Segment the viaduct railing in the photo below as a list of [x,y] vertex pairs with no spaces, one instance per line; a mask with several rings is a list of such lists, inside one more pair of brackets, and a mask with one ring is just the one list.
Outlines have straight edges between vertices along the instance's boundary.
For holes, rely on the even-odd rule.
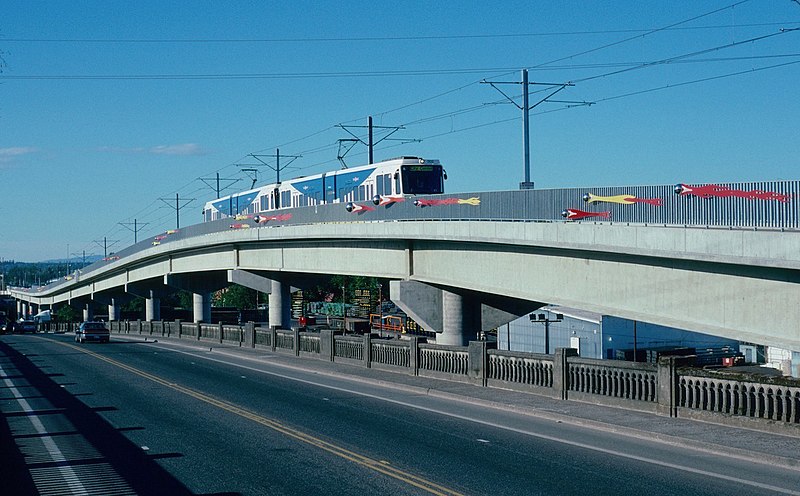
[[[166,336],[231,344],[244,347],[269,349],[273,351],[401,373],[545,395],[566,400],[573,400],[650,412],[666,416],[685,417],[796,435],[800,435],[800,381],[782,378],[774,379],[747,377],[721,378],[708,371],[691,367],[692,357],[661,357],[657,364],[579,358],[575,349],[560,348],[552,355],[502,351],[493,348],[493,343],[475,341],[464,347],[429,344],[422,338],[414,336],[407,340],[382,339],[370,334],[345,336],[338,331],[303,332],[298,329],[286,330],[258,327],[251,323],[244,325],[217,325],[174,322],[115,321],[110,323],[111,333]],[[73,325],[62,325],[59,330],[74,330]]]

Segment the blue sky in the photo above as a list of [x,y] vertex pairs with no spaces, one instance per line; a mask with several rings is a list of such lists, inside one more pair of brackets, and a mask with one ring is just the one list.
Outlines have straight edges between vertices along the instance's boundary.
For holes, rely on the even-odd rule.
[[[133,243],[133,233],[121,223],[145,224],[139,239],[175,226],[175,208],[160,199],[185,198],[180,224],[199,223],[202,205],[216,195],[200,178],[240,179],[225,193],[249,188],[251,181],[237,164],[255,164],[249,153],[303,155],[281,174],[283,179],[338,168],[337,140],[351,137],[336,124],[365,125],[370,114],[380,126],[405,126],[391,137],[415,142],[384,141],[375,149],[376,160],[407,154],[440,159],[449,172],[448,191],[515,190],[522,179],[522,112],[484,81],[519,81],[521,68],[529,68],[531,81],[553,83],[575,82],[552,99],[596,103],[586,107],[546,101],[531,112],[532,176],[537,188],[799,179],[797,117],[800,113],[800,30],[800,3],[793,0],[705,1],[601,1],[393,2],[63,1],[5,0],[0,18],[0,49],[4,62],[0,83],[0,258],[36,262],[77,253],[102,254],[104,237],[114,250]],[[366,163],[366,147],[356,146],[346,157],[350,166]],[[520,104],[521,85],[498,86]],[[531,86],[531,103],[543,99],[548,86]],[[262,167],[258,183],[273,182],[275,173]]]

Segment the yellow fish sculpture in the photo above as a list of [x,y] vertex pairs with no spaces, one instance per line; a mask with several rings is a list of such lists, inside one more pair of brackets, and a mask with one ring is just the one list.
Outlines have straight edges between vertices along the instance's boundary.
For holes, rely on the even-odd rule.
[[623,204],[645,203],[656,206],[662,206],[663,202],[662,198],[652,198],[648,199],[644,198],[639,198],[633,195],[625,194],[610,196],[605,196],[595,195],[591,193],[587,193],[581,198],[588,203],[605,202]]

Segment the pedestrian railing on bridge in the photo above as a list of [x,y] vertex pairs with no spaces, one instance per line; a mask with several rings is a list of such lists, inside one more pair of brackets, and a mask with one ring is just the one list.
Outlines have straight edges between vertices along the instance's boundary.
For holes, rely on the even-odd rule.
[[[692,357],[664,356],[656,364],[580,358],[574,349],[559,348],[554,355],[514,352],[494,349],[494,343],[475,341],[464,347],[431,344],[416,336],[406,339],[382,339],[373,334],[343,335],[337,331],[302,332],[298,327],[291,330],[257,327],[252,323],[239,326],[170,322],[116,321],[109,324],[113,333],[168,336],[205,341],[221,342],[244,347],[269,349],[278,352],[426,377],[542,394],[567,400],[588,402],[673,416],[692,418],[790,434],[800,436],[800,381],[789,378],[775,378],[735,375],[728,369],[725,378],[720,378],[712,371],[691,367]],[[59,324],[59,330],[74,330],[75,324]]]

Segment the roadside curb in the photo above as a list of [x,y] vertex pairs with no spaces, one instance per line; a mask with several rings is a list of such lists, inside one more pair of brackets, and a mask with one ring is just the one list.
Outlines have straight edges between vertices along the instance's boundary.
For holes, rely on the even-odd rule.
[[[260,351],[269,353],[280,360],[268,361],[270,365],[344,379],[354,382],[375,385],[390,389],[451,400],[553,421],[590,429],[600,430],[636,439],[644,439],[674,446],[680,446],[703,452],[762,464],[775,465],[794,470],[800,470],[800,459],[791,458],[760,451],[756,452],[717,443],[696,440],[685,437],[647,431],[615,423],[577,417],[550,411],[533,406],[521,407],[517,405],[439,390],[435,388],[407,384],[379,379],[370,379],[338,370],[325,370],[311,365],[313,361],[299,360],[297,364],[285,363],[285,359],[292,359],[296,357],[273,352],[269,350],[244,348],[224,343],[211,343],[200,341],[189,342],[174,337],[115,334],[132,341],[139,341],[144,337],[144,343],[155,343],[162,339],[166,343],[198,351],[210,350],[216,354],[229,356],[256,362],[264,363],[264,356],[253,356]],[[532,399],[539,398],[535,393],[514,393],[529,394]],[[336,367],[355,367],[339,363]],[[690,419],[682,419],[689,422],[700,422]],[[497,391],[507,391],[498,387]],[[614,410],[621,410],[610,407],[605,407]]]

